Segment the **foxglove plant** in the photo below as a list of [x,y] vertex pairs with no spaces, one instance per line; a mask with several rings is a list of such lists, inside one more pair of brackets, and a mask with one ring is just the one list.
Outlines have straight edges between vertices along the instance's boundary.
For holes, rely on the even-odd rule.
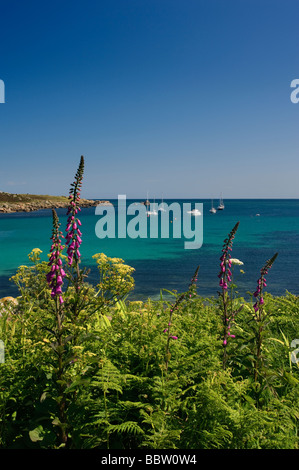
[[65,272],[62,266],[62,260],[61,255],[63,250],[61,243],[63,237],[62,233],[59,229],[60,225],[58,217],[56,212],[53,208],[52,213],[53,220],[52,243],[50,250],[51,253],[48,265],[51,267],[49,272],[46,277],[48,283],[51,288],[51,297],[57,299],[61,305],[64,301],[62,295],[62,291],[63,279],[65,276]]
[[[58,394],[57,400],[59,413],[56,425],[60,428],[60,441],[65,448],[69,441],[69,426],[67,412],[68,407],[71,402],[72,393],[65,392],[72,380],[72,374],[68,371],[77,358],[76,346],[78,346],[80,325],[78,321],[79,315],[85,308],[88,302],[88,296],[84,296],[88,288],[82,289],[84,273],[79,270],[80,254],[79,248],[82,241],[80,227],[81,223],[77,215],[80,210],[79,203],[84,167],[84,159],[82,155],[74,181],[71,185],[69,197],[69,204],[67,213],[68,217],[66,231],[67,259],[68,271],[67,276],[68,280],[75,288],[75,297],[68,295],[65,291],[65,304],[62,294],[63,279],[66,275],[62,267],[62,250],[61,241],[63,237],[59,229],[60,224],[56,213],[53,209],[53,228],[51,252],[49,263],[51,269],[47,276],[47,280],[52,289],[51,295],[55,302],[56,326],[51,329],[54,339],[51,345],[56,354],[57,362],[55,366],[55,372]],[[65,328],[64,321],[67,317],[68,329]],[[81,317],[79,321],[84,322],[85,317]],[[72,335],[68,334],[72,328]]]
[[79,249],[82,242],[81,238],[82,234],[79,228],[81,226],[81,222],[76,214],[82,210],[79,206],[80,196],[81,189],[84,169],[84,158],[85,157],[81,156],[80,162],[74,181],[71,185],[69,196],[69,205],[67,213],[68,217],[67,222],[66,233],[67,231],[66,240],[66,244],[68,247],[67,251],[68,259],[68,265],[72,266],[74,261],[77,266],[81,256]]
[[264,289],[267,285],[265,277],[268,273],[268,271],[272,266],[274,262],[278,255],[278,253],[276,253],[267,261],[263,267],[260,272],[260,276],[257,282],[257,288],[253,295],[257,299],[253,306],[255,313],[255,320],[257,326],[255,336],[255,350],[254,373],[254,381],[257,382],[260,369],[263,361],[262,354],[262,346],[263,332],[266,326],[266,322],[265,322],[267,315],[264,309],[264,302],[263,293]]
[[228,252],[232,251],[232,246],[235,235],[238,229],[239,223],[238,221],[230,233],[228,238],[224,240],[222,251],[222,255],[220,258],[221,263],[220,264],[220,273],[218,274],[219,280],[220,278],[219,284],[223,291],[227,291],[228,287],[228,284],[231,280],[232,273],[230,269],[231,267],[231,254]]
[[68,437],[66,429],[66,417],[65,413],[66,405],[65,389],[63,377],[65,369],[64,358],[65,351],[64,347],[63,328],[64,309],[62,305],[64,301],[62,295],[63,278],[66,276],[62,264],[62,247],[61,242],[63,237],[62,233],[59,229],[60,225],[56,211],[53,208],[52,212],[53,218],[52,245],[50,249],[51,254],[48,265],[51,266],[50,270],[46,277],[48,283],[51,288],[51,296],[54,300],[55,304],[56,322],[56,329],[51,330],[55,336],[55,341],[51,344],[57,356],[57,368],[55,366],[57,382],[57,387],[59,391],[59,397],[57,400],[59,412],[59,419],[60,437],[62,445],[66,445]]
[[264,304],[263,293],[263,288],[267,286],[265,277],[268,273],[268,271],[272,266],[274,262],[278,255],[278,253],[276,253],[272,258],[268,260],[260,272],[261,273],[260,277],[257,282],[257,288],[254,294],[253,294],[256,299],[257,299],[254,305],[253,306],[254,309],[256,314],[261,310],[261,306]]
[[178,337],[171,334],[172,319],[174,311],[178,309],[179,304],[183,301],[185,297],[189,297],[190,298],[195,295],[195,292],[198,272],[199,270],[199,266],[198,266],[193,276],[189,285],[188,291],[180,295],[176,302],[171,306],[170,311],[168,323],[168,327],[163,330],[163,333],[167,333],[168,335],[166,347],[166,372],[167,374],[170,355],[169,349],[170,347],[170,340],[176,340],[179,338]]
[[231,325],[234,320],[234,312],[229,310],[228,306],[230,301],[228,291],[229,284],[232,280],[232,274],[231,267],[232,263],[231,258],[232,244],[239,226],[239,222],[237,222],[227,238],[224,241],[222,249],[222,254],[220,258],[220,271],[218,275],[219,280],[219,286],[221,287],[221,291],[220,295],[222,300],[223,322],[223,330],[224,328],[223,341],[224,352],[223,359],[223,367],[226,368],[227,353],[226,349],[229,336],[230,337],[235,337],[230,332]]

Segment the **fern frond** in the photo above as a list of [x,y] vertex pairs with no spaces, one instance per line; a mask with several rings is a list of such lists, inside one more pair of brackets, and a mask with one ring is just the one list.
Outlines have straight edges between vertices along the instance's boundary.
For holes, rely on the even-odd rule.
[[96,388],[100,388],[104,393],[108,393],[110,389],[122,393],[122,384],[123,380],[122,375],[118,369],[114,366],[110,360],[106,359],[100,362],[100,369],[98,373],[94,376],[91,382],[91,386]]
[[144,432],[141,428],[136,422],[132,421],[127,421],[125,422],[120,424],[114,425],[109,425],[108,430],[109,433],[117,432],[118,433],[127,433],[136,435],[137,434],[144,434]]

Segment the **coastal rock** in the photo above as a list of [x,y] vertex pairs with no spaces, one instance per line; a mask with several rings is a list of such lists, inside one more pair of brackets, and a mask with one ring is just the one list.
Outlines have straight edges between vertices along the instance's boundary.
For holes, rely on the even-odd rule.
[[[13,194],[2,192],[0,190],[0,213],[30,212],[42,209],[48,209],[67,208],[69,204],[69,199],[64,196],[42,196],[26,194]],[[96,206],[100,204],[108,205],[112,205],[110,201],[106,200],[96,200],[80,199],[80,207],[91,207]]]

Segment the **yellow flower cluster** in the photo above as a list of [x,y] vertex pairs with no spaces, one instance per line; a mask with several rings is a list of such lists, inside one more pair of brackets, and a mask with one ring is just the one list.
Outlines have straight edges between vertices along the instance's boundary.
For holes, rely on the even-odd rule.
[[28,255],[28,257],[31,261],[35,263],[40,261],[40,255],[42,252],[43,251],[38,248],[34,248]]
[[109,292],[111,296],[115,296],[117,297],[125,295],[134,287],[134,279],[130,276],[134,272],[134,268],[125,264],[123,259],[114,257],[113,259],[109,257],[103,253],[98,253],[92,256],[96,261],[99,270],[100,276],[100,280],[98,287],[102,294]]

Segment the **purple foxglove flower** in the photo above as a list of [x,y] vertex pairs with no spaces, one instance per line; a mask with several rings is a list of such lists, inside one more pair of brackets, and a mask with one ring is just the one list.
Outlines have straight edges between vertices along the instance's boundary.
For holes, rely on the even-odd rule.
[[62,294],[62,290],[60,285],[57,285],[55,289],[56,295],[58,295],[56,294],[60,295]]
[[46,276],[48,284],[50,284],[50,283],[53,279],[55,276],[55,272],[54,274],[51,270]]
[[229,237],[224,240],[224,244],[222,250],[222,255],[220,258],[221,263],[220,264],[220,271],[218,275],[219,280],[219,286],[222,288],[223,292],[228,289],[228,282],[231,282],[232,273],[230,269],[232,263],[231,260],[231,256],[229,252],[232,250],[231,246],[236,232],[240,223],[238,221],[231,232],[230,231]]
[[54,255],[51,255],[49,259],[48,266],[51,266],[52,264],[53,258],[54,260]]
[[72,265],[73,261],[78,262],[81,256],[79,249],[82,242],[81,235],[83,234],[79,231],[78,226],[81,226],[81,221],[77,217],[77,213],[81,210],[79,206],[80,196],[80,190],[83,176],[84,166],[84,159],[82,155],[79,167],[75,176],[74,182],[71,186],[69,197],[70,201],[67,213],[69,215],[67,223],[66,232],[67,232],[66,239],[66,243],[68,246],[67,252],[68,256],[68,264]]
[[51,297],[54,298],[58,295],[60,295],[62,300],[62,292],[61,287],[63,283],[63,277],[66,275],[61,267],[62,263],[61,256],[62,249],[61,244],[61,239],[63,236],[59,229],[60,224],[55,210],[52,210],[53,220],[53,229],[51,238],[53,241],[52,245],[50,249],[52,253],[50,257],[48,265],[51,266],[50,270],[46,277],[49,287],[51,287]]
[[267,261],[265,265],[261,270],[261,275],[259,279],[257,281],[257,288],[254,294],[253,294],[255,298],[259,297],[253,306],[253,307],[256,313],[259,309],[258,305],[263,305],[264,303],[263,292],[263,288],[267,286],[266,279],[265,281],[265,276],[268,272],[268,271],[272,266],[275,260],[278,255],[278,253],[276,253],[272,258]]

